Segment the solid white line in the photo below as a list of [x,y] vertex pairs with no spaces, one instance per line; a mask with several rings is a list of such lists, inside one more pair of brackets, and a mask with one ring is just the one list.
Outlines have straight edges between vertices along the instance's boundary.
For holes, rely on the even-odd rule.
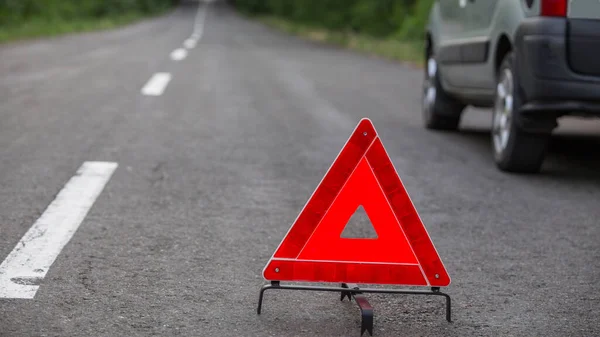
[[186,58],[187,56],[187,50],[182,48],[178,48],[171,53],[170,56],[173,61],[180,61]]
[[183,44],[186,49],[191,49],[195,48],[198,42],[202,37],[203,34],[205,21],[207,13],[207,9],[212,1],[204,1],[204,5],[199,4],[196,15],[194,21],[193,31],[191,37],[185,40]]
[[41,216],[32,226],[0,266],[0,298],[10,298],[33,299],[39,287],[39,282],[43,279],[58,255],[74,234],[117,167],[118,163],[110,162],[85,162],[63,188]]
[[199,6],[198,9],[195,20],[193,34],[192,33],[192,38],[196,37],[195,38],[197,41],[201,39],[203,34],[204,29],[204,25],[207,11],[208,3],[207,3],[203,6]]
[[155,73],[141,90],[142,94],[149,96],[158,96],[162,95],[166,87],[171,79],[171,73]]

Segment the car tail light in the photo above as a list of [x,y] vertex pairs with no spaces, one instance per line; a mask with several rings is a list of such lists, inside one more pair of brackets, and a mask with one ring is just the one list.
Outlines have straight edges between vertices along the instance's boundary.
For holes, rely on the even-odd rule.
[[568,3],[569,0],[541,0],[541,15],[551,17],[566,17],[567,13]]

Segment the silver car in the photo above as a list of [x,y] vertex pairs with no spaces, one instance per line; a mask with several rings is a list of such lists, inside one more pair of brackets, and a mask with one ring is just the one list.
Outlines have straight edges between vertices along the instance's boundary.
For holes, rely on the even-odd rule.
[[551,133],[557,126],[557,119],[566,115],[600,116],[600,0],[437,0],[431,10],[427,28],[425,57],[427,61],[423,89],[423,115],[425,126],[430,129],[451,130],[458,127],[463,110],[468,105],[493,109],[491,141],[495,161],[500,170],[514,172],[538,172],[543,162]]

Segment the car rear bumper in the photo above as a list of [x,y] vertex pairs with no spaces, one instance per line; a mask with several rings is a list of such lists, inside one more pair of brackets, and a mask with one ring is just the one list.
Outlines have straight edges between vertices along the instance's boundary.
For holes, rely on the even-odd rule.
[[570,113],[577,113],[600,116],[600,66],[595,59],[600,53],[600,20],[587,20],[560,18],[547,18],[538,17],[526,19],[519,27],[515,38],[516,68],[524,98],[523,114],[552,113],[558,116]]

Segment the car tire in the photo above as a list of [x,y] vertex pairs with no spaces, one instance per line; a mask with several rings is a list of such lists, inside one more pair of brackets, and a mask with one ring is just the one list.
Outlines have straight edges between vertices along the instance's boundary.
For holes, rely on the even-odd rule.
[[518,122],[519,114],[523,101],[518,79],[518,74],[515,70],[515,55],[511,52],[504,57],[497,75],[495,99],[493,109],[491,141],[496,165],[501,171],[520,173],[537,173],[541,169],[550,138],[550,133],[533,133],[524,131]]
[[423,84],[422,97],[422,114],[424,125],[427,129],[438,130],[456,130],[459,126],[462,113],[466,106],[448,94],[442,87],[436,59],[433,55],[432,48],[428,47],[426,54],[426,61]]

